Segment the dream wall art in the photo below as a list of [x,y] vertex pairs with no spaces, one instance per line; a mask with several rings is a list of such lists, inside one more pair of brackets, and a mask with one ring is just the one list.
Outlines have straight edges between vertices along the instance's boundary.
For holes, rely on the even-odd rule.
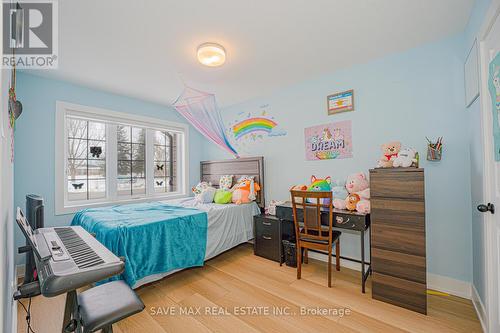
[[238,113],[234,120],[230,122],[227,130],[228,134],[239,147],[249,146],[260,141],[263,141],[268,138],[283,136],[287,135],[287,132],[280,127],[278,121],[271,115],[269,105],[266,104],[259,107],[257,110],[248,112],[242,112]]
[[306,160],[320,160],[335,159],[352,158],[352,127],[350,119],[349,121],[342,121],[306,128],[304,129],[305,137],[305,148]]

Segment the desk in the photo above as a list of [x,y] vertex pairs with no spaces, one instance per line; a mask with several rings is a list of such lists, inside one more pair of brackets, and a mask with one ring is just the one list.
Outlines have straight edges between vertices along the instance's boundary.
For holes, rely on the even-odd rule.
[[[340,229],[349,230],[360,234],[361,248],[361,261],[353,258],[345,257],[341,256],[342,259],[357,262],[361,264],[361,272],[362,292],[365,293],[365,288],[366,280],[371,273],[371,263],[365,261],[365,233],[368,231],[371,237],[370,218],[370,214],[365,214],[357,212],[353,212],[346,210],[333,209],[333,227]],[[290,228],[290,222],[293,226],[294,220],[293,215],[293,211],[291,202],[287,202],[276,207],[276,216],[280,221],[282,225],[281,230],[281,239],[295,239],[295,234],[294,227]],[[321,224],[328,226],[329,224],[328,217],[328,212],[321,212]],[[301,208],[297,208],[297,212],[299,221],[303,221],[303,212]],[[291,229],[294,234],[289,234]],[[370,259],[371,257],[371,245],[370,247]],[[282,263],[282,259],[280,259],[280,264]]]

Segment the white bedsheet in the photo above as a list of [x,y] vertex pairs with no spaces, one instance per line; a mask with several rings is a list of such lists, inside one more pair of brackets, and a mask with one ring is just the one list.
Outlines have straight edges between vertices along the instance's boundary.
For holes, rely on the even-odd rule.
[[[238,245],[246,242],[254,238],[253,231],[253,216],[260,214],[260,210],[258,206],[255,202],[240,205],[230,204],[214,204],[216,203],[204,204],[198,203],[192,198],[180,199],[165,201],[165,203],[178,206],[195,208],[207,212],[208,218],[207,243],[206,248],[205,260],[210,259]],[[134,289],[140,286],[160,279],[179,270],[172,271],[148,276],[138,281],[133,287]]]

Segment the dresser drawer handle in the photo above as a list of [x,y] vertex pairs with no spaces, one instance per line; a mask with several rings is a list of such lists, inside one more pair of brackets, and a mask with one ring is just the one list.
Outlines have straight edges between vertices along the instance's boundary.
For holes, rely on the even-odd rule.
[[263,239],[270,240],[273,238],[269,236],[262,236]]
[[272,224],[269,222],[262,222],[263,226],[264,225],[270,226]]

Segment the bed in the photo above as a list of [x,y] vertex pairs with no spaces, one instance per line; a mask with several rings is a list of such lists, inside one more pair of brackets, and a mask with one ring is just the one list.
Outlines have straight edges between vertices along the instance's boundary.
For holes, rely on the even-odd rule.
[[238,245],[253,239],[253,216],[259,214],[264,206],[264,183],[263,156],[233,160],[200,162],[200,180],[211,182],[216,188],[221,175],[232,174],[237,178],[243,175],[253,176],[262,188],[255,202],[239,205],[231,204],[221,205],[213,203],[209,204],[197,203],[193,197],[166,201],[86,209],[76,213],[71,225],[80,225],[90,232],[95,234],[97,239],[117,255],[125,258],[126,262],[125,272],[120,276],[112,279],[123,279],[133,288],[155,281],[180,270],[191,267],[202,266],[204,262]]

